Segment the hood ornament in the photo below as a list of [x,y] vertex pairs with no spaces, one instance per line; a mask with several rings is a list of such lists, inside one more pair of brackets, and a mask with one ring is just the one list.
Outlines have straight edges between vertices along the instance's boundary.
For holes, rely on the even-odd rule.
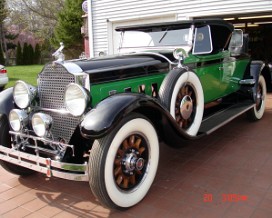
[[62,51],[64,48],[64,43],[62,42],[60,42],[60,47],[51,55],[57,60],[53,62],[63,62],[65,60],[65,56]]

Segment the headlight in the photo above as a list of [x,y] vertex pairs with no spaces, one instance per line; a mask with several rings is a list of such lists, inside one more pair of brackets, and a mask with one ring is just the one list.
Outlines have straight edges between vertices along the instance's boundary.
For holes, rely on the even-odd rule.
[[84,88],[77,84],[71,83],[73,84],[69,84],[66,88],[64,96],[64,102],[67,109],[73,116],[81,116],[84,112],[87,106],[89,100],[89,96]]
[[52,117],[46,114],[41,113],[37,113],[33,115],[32,120],[32,127],[34,131],[37,136],[42,137],[46,136],[50,129],[52,125],[53,121]]
[[23,111],[18,109],[14,109],[10,111],[9,116],[9,122],[12,129],[17,132],[21,130],[23,127],[23,126],[27,125],[28,121],[28,116],[25,111]]
[[36,94],[36,88],[22,81],[17,81],[14,87],[13,92],[13,97],[16,104],[19,108],[24,109],[29,106],[31,102],[34,98]]

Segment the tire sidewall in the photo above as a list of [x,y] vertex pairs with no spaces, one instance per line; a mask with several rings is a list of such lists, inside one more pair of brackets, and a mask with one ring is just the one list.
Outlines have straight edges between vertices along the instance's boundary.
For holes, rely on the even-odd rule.
[[[131,120],[126,123],[118,130],[109,147],[105,159],[105,166],[104,170],[105,186],[108,195],[112,202],[119,207],[127,208],[132,206],[138,203],[144,198],[152,184],[154,180],[156,173],[158,165],[159,157],[159,144],[156,131],[150,122],[145,119],[141,118],[136,118]],[[118,149],[125,138],[134,133],[140,134],[145,138],[148,145],[149,150],[149,154],[148,165],[146,169],[146,175],[142,179],[141,183],[136,186],[132,191],[126,192],[117,187],[114,179],[113,170],[113,165],[116,154]]]
[[261,75],[260,75],[258,83],[258,85],[260,84],[262,88],[262,96],[264,96],[264,100],[263,98],[261,105],[261,107],[258,111],[256,106],[256,104],[253,109],[254,109],[254,115],[258,121],[259,120],[263,117],[263,115],[265,110],[266,94],[267,92],[266,87],[266,83],[264,77]]
[[186,130],[187,134],[192,135],[190,136],[195,136],[197,133],[201,124],[204,110],[204,96],[202,86],[198,78],[194,72],[188,71],[188,72],[181,74],[181,75],[177,80],[174,86],[170,102],[170,112],[171,116],[175,119],[175,105],[177,96],[180,89],[185,83],[189,83],[190,85],[194,90],[196,98],[196,111],[194,120],[191,126]]

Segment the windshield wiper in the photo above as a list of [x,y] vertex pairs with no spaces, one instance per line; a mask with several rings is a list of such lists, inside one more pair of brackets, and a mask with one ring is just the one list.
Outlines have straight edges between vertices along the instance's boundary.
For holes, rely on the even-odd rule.
[[162,37],[160,38],[159,42],[160,44],[163,39],[164,39],[168,32],[168,28],[164,33]]

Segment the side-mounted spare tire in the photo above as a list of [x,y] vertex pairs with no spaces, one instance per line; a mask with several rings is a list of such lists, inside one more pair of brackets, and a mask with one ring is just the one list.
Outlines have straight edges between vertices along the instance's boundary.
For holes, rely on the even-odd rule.
[[163,82],[159,91],[159,98],[162,103],[169,111],[172,116],[176,121],[182,130],[184,130],[188,135],[192,136],[196,136],[200,127],[202,121],[204,109],[204,96],[202,86],[200,80],[194,72],[183,69],[174,69],[166,76]]
[[[0,145],[11,148],[11,137],[9,133],[9,124],[7,116],[4,114],[0,114]],[[11,173],[16,174],[22,176],[26,176],[35,173],[35,171],[10,163],[0,160],[0,165],[6,170]]]

